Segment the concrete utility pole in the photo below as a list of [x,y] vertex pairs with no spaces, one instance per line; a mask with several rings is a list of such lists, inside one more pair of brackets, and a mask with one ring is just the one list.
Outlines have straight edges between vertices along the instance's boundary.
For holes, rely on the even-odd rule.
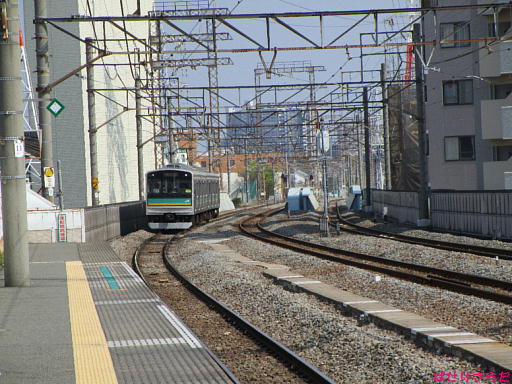
[[320,152],[322,157],[321,159],[322,163],[322,176],[323,198],[323,215],[320,219],[320,230],[323,235],[329,236],[329,226],[328,203],[328,185],[327,158],[327,154],[326,145],[324,137],[324,127],[322,119],[321,121],[320,131],[321,139],[321,148]]
[[[41,133],[41,172],[43,196],[49,201],[54,202],[53,189],[46,186],[43,175],[46,168],[51,168],[53,171],[53,146],[51,113],[47,110],[50,100],[50,90],[46,89],[50,80],[48,38],[47,24],[44,22],[35,22],[35,31],[37,62],[37,80],[38,102],[39,126]],[[35,18],[47,18],[47,11],[46,0],[34,0],[35,8]]]
[[[97,150],[97,140],[96,136],[97,132],[96,125],[95,100],[94,87],[94,67],[92,64],[87,66],[87,83],[88,105],[89,134],[90,150],[91,188],[92,205],[95,206],[99,205],[99,184],[98,173]],[[91,38],[86,38],[86,60],[91,61],[94,57],[94,49]]]
[[[429,226],[428,192],[428,177],[426,151],[426,138],[424,112],[424,89],[422,61],[420,56],[421,50],[418,44],[415,48],[415,67],[417,112],[416,110],[418,128],[419,142],[419,154],[420,176],[419,203],[419,215],[418,226]],[[421,42],[421,28],[420,24],[414,24],[413,29],[413,42]]]
[[8,0],[0,2],[1,25],[0,36],[0,137],[1,181],[4,247],[5,257],[5,287],[22,287],[30,285],[29,256],[27,237],[27,228],[25,166],[23,116],[21,84],[19,33],[19,18],[17,1]]
[[357,120],[356,122],[357,128],[356,133],[357,131],[357,166],[356,181],[358,185],[362,188],[363,178],[363,162],[362,158],[361,141],[361,123],[360,116],[357,116]]
[[227,173],[227,181],[228,185],[227,186],[228,197],[231,201],[231,186],[230,165],[229,153],[229,149],[227,150],[226,151],[226,155]]
[[140,96],[141,85],[141,81],[138,77],[135,80],[135,91],[136,113],[136,124],[137,146],[138,172],[139,200],[144,200],[144,175],[143,152],[142,127],[141,94]]
[[364,119],[364,135],[365,157],[365,168],[366,178],[365,182],[366,192],[365,207],[365,211],[369,211],[371,207],[371,161],[370,138],[369,113],[368,100],[368,88],[364,86],[363,91]]
[[383,109],[383,125],[384,147],[384,154],[385,176],[385,189],[389,190],[392,188],[391,171],[390,143],[389,128],[389,118],[388,101],[388,88],[385,82],[386,65],[382,62],[380,75],[382,91]]
[[244,144],[245,154],[244,163],[245,171],[244,178],[246,199],[246,203],[249,203],[249,187],[248,182],[249,184],[250,179],[248,176],[248,169],[247,150],[247,139],[244,138]]

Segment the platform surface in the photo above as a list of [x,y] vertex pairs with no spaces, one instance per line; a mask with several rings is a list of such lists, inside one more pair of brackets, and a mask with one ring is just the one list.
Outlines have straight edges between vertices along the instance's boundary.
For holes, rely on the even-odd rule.
[[120,260],[107,243],[86,243],[82,244],[38,244],[30,246],[31,286],[26,288],[4,288],[3,271],[0,270],[0,384],[127,383],[232,383],[235,379],[221,367],[211,353],[168,307],[150,290],[128,265]]

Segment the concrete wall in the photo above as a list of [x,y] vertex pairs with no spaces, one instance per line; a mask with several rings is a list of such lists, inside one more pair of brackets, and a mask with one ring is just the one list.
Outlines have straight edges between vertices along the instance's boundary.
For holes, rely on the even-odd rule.
[[116,237],[126,235],[139,229],[143,229],[147,227],[147,222],[145,212],[145,202],[136,202],[106,205],[82,209],[52,210],[36,210],[27,212],[28,226],[28,241],[31,243],[50,243],[58,241],[58,215],[64,214],[66,217],[66,242],[106,241]]
[[433,228],[443,230],[487,236],[500,239],[512,239],[512,192],[502,191],[469,191],[447,192],[433,191],[431,198],[431,216]]
[[58,215],[63,214],[66,218],[66,234],[67,242],[85,242],[85,230],[83,225],[84,219],[84,211],[81,209],[69,209],[64,211],[56,210],[31,210],[27,211],[28,230],[28,241],[31,243],[46,243],[57,242],[58,236]]
[[147,223],[145,209],[145,202],[134,202],[130,203],[126,203],[87,208],[85,211],[85,241],[105,241],[116,237],[125,235],[140,229],[147,228]]
[[416,224],[419,217],[418,198],[418,193],[409,191],[396,191],[376,190],[372,190],[372,203],[373,211],[377,216],[384,217],[384,216],[400,223]]
[[[512,239],[512,191],[432,191],[430,198],[430,215],[432,228],[437,230],[461,233],[509,240]],[[418,193],[411,191],[405,192],[395,191],[372,190],[372,204],[374,213],[379,216],[384,215],[401,223],[415,224],[418,217]]]

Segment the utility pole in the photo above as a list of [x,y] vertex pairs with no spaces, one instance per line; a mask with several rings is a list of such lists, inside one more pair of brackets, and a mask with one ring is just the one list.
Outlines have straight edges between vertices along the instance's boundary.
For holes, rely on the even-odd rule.
[[[424,112],[424,90],[422,61],[420,56],[421,52],[419,45],[415,45],[415,66],[416,88],[417,119],[419,140],[419,154],[420,176],[419,203],[419,215],[418,226],[429,226],[428,196],[428,175],[426,153],[426,138]],[[414,24],[413,29],[413,42],[417,43],[421,42],[421,28],[420,24]]]
[[[41,164],[42,186],[43,196],[52,203],[54,202],[53,189],[45,185],[44,177],[45,169],[49,168],[53,171],[53,149],[52,126],[51,114],[47,107],[50,101],[50,90],[46,88],[49,84],[50,78],[49,62],[48,35],[47,24],[43,21],[39,21],[35,23],[35,33],[37,61],[37,80],[38,102],[39,126],[41,133]],[[35,8],[35,19],[47,18],[47,4],[46,0],[34,0]]]
[[384,155],[385,177],[385,189],[389,191],[392,187],[391,174],[391,167],[390,146],[388,104],[388,88],[386,84],[386,67],[385,62],[381,64],[380,76],[382,92],[383,112],[383,125],[384,147]]
[[[92,206],[99,206],[99,185],[98,172],[97,149],[97,139],[96,135],[97,133],[96,122],[95,101],[94,86],[95,88],[94,80],[94,66],[91,64],[87,66],[87,83],[88,105],[89,137],[90,164],[91,174],[91,194]],[[86,38],[86,59],[89,63],[94,57],[94,49],[91,38]]]
[[138,171],[139,200],[144,200],[144,169],[143,160],[142,127],[141,95],[140,93],[141,89],[141,80],[137,77],[135,80],[135,92],[136,114],[136,125],[137,147]]
[[230,165],[229,153],[229,149],[227,149],[226,152],[227,173],[227,190],[229,199],[231,200],[231,186]]
[[329,226],[328,203],[328,185],[327,180],[328,176],[327,167],[327,154],[326,145],[324,137],[324,132],[323,119],[320,123],[321,144],[321,148],[320,152],[322,156],[322,174],[323,196],[323,215],[320,220],[320,230],[323,235],[329,236]]
[[357,171],[356,175],[357,177],[357,183],[362,189],[363,177],[363,164],[361,146],[361,126],[360,115],[359,117],[358,115],[356,124],[357,126]]
[[367,212],[369,212],[371,208],[371,163],[370,140],[369,111],[368,102],[368,88],[364,86],[363,91],[364,119],[364,135],[365,157],[365,170],[366,176],[365,185],[366,189],[365,210]]
[[24,138],[21,84],[19,32],[19,18],[17,1],[4,0],[0,4],[0,9],[2,30],[0,34],[0,143],[1,177],[4,249],[5,255],[5,287],[24,287],[30,285],[29,256],[27,237],[27,220]]
[[248,139],[244,138],[244,144],[245,152],[244,150],[245,156],[245,175],[244,173],[245,182],[246,202],[249,203],[249,188],[248,181],[250,181],[250,179],[248,176],[248,170],[247,151],[247,140]]

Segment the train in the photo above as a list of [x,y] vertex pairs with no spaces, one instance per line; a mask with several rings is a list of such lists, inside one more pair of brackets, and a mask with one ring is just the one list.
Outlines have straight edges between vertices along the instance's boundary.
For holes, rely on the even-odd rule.
[[218,174],[209,172],[204,169],[184,164],[170,164],[157,170],[146,172],[146,212],[149,228],[153,230],[187,229],[196,224],[218,217],[220,204],[220,180]]

